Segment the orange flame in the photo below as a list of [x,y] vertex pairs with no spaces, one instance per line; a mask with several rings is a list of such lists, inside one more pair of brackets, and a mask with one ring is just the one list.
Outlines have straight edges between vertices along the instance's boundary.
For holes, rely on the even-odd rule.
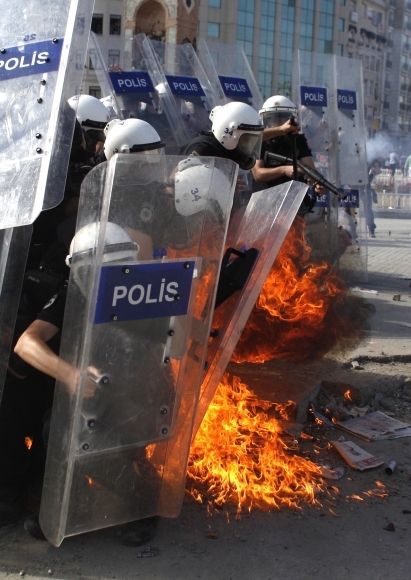
[[315,496],[316,491],[321,488],[321,473],[317,466],[304,458],[289,453],[279,437],[282,428],[275,419],[269,417],[266,412],[271,404],[259,399],[235,376],[231,385],[226,375],[218,389],[192,445],[188,471],[188,491],[196,501],[212,501],[217,507],[227,502],[235,502],[239,513],[242,508],[249,508],[253,505],[265,509],[288,507],[299,508],[302,503],[314,504],[318,501]]
[[245,362],[263,363],[268,360],[277,359],[300,361],[319,359],[342,339],[351,339],[361,333],[363,320],[356,321],[354,316],[350,316],[345,306],[346,295],[344,282],[334,271],[331,266],[325,263],[317,264],[309,260],[311,251],[304,239],[305,221],[297,217],[288,234],[266,281],[234,353],[233,360],[238,363]]
[[344,394],[344,399],[348,402],[353,402],[353,398],[351,396],[351,391],[349,388]]
[[25,440],[25,444],[28,450],[30,450],[33,444],[33,440],[30,437],[26,436],[24,442]]

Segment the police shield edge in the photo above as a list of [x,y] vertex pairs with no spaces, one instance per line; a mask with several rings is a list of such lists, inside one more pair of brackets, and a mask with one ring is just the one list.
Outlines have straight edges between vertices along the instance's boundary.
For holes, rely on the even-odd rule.
[[[2,209],[0,218],[2,269],[3,274],[0,281],[2,308],[0,315],[1,341],[1,359],[7,360],[10,349],[15,319],[30,240],[30,235],[22,232],[11,233],[11,228],[31,224],[42,210],[56,206],[63,198],[64,188],[75,116],[66,101],[81,83],[82,71],[74,66],[73,51],[86,49],[92,6],[84,0],[60,3],[20,0],[12,4],[1,2],[3,25],[0,41],[0,97],[2,104],[0,116],[1,129],[0,144],[0,194]],[[0,399],[3,385],[2,379],[0,385]],[[18,260],[15,254],[17,249],[19,253]],[[12,281],[14,291],[10,291]],[[11,244],[18,244],[13,249]]]
[[208,130],[212,127],[209,115],[215,105],[216,101],[211,85],[191,43],[180,45],[146,39],[145,43],[150,43],[160,65],[173,98],[186,145],[200,130]]
[[[157,155],[149,163],[144,155],[118,155],[89,172],[84,182],[72,260],[60,357],[69,370],[64,382],[57,382],[40,518],[42,529],[52,544],[59,545],[65,537],[158,514],[170,517],[177,516],[181,508],[194,413],[198,400],[217,282],[238,168],[233,162],[214,158],[187,158]],[[77,236],[90,228],[91,247],[80,247]],[[117,233],[116,243],[108,242],[113,231]]]
[[[200,398],[195,418],[194,435],[198,429],[228,364],[250,314],[255,304],[264,283],[307,191],[308,186],[300,182],[290,181],[290,182],[254,193],[251,198],[240,224],[236,225],[234,220],[230,225],[226,245],[240,250],[240,255],[234,259],[240,262],[246,259],[246,252],[255,251],[255,260],[241,289],[219,305],[217,301],[213,320],[211,337],[207,354],[206,373],[202,382]],[[227,270],[228,283],[232,286],[236,282]],[[223,269],[220,279],[225,275]]]
[[263,99],[248,61],[243,49],[240,45],[228,45],[220,43],[208,41],[201,39],[198,48],[198,54],[208,77],[217,99],[217,104],[223,105],[232,101],[240,101],[250,105],[259,112],[263,103]]
[[74,0],[70,2],[41,2],[37,0],[25,1],[21,0],[12,4],[2,1],[2,17],[5,25],[0,40],[0,88],[2,102],[0,161],[0,192],[3,211],[0,220],[0,229],[30,224],[43,208],[53,207],[62,199],[68,162],[68,151],[70,147],[75,118],[66,101],[81,83],[82,70],[75,67],[72,51],[86,48],[91,17],[91,6],[84,0]]

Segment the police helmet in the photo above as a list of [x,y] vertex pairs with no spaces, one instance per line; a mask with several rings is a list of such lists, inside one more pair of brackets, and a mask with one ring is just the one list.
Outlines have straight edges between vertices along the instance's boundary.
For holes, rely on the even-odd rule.
[[144,153],[147,162],[152,163],[158,162],[165,146],[157,132],[149,123],[139,119],[130,118],[123,121],[116,119],[112,120],[107,127],[104,148],[105,155],[108,161],[115,153]]
[[272,127],[278,127],[286,123],[289,118],[298,116],[297,107],[291,100],[284,96],[280,95],[274,95],[265,101],[261,110],[260,113],[265,127],[271,128]]
[[260,154],[262,138],[262,132],[264,128],[259,115],[250,105],[240,102],[231,102],[223,106],[215,106],[209,115],[212,122],[212,131],[216,139],[222,144],[224,148],[233,152],[233,160],[237,162],[241,168],[247,170],[253,167]]

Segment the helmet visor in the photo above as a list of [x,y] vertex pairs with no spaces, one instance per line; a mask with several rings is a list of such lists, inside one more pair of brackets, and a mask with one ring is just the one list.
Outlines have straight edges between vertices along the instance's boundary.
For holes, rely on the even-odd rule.
[[262,131],[257,132],[249,133],[244,133],[240,136],[237,148],[242,153],[247,156],[252,157],[257,160],[260,156],[262,141]]
[[291,112],[276,112],[268,111],[262,113],[262,117],[263,121],[265,127],[269,128],[273,128],[278,127],[282,125],[288,121],[293,115]]

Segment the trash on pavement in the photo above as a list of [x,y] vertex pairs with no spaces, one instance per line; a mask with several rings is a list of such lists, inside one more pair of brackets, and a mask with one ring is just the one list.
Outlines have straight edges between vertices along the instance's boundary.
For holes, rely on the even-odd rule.
[[385,473],[388,475],[392,475],[394,471],[396,468],[397,464],[395,460],[391,460],[385,469]]
[[337,422],[337,426],[366,441],[373,441],[390,439],[394,439],[411,436],[411,428],[408,423],[403,423],[379,411],[364,415],[363,417],[359,417],[342,422]]
[[361,448],[351,441],[346,441],[342,442],[338,441],[330,441],[333,446],[344,459],[351,468],[362,471],[383,465],[385,463],[377,457],[372,455]]
[[344,476],[345,470],[343,467],[336,467],[338,468],[331,469],[325,466],[319,466],[322,476],[323,477],[327,479],[335,480],[339,480],[340,479]]
[[360,292],[365,293],[378,294],[378,291],[376,290],[365,288],[356,286],[351,289],[354,292]]

